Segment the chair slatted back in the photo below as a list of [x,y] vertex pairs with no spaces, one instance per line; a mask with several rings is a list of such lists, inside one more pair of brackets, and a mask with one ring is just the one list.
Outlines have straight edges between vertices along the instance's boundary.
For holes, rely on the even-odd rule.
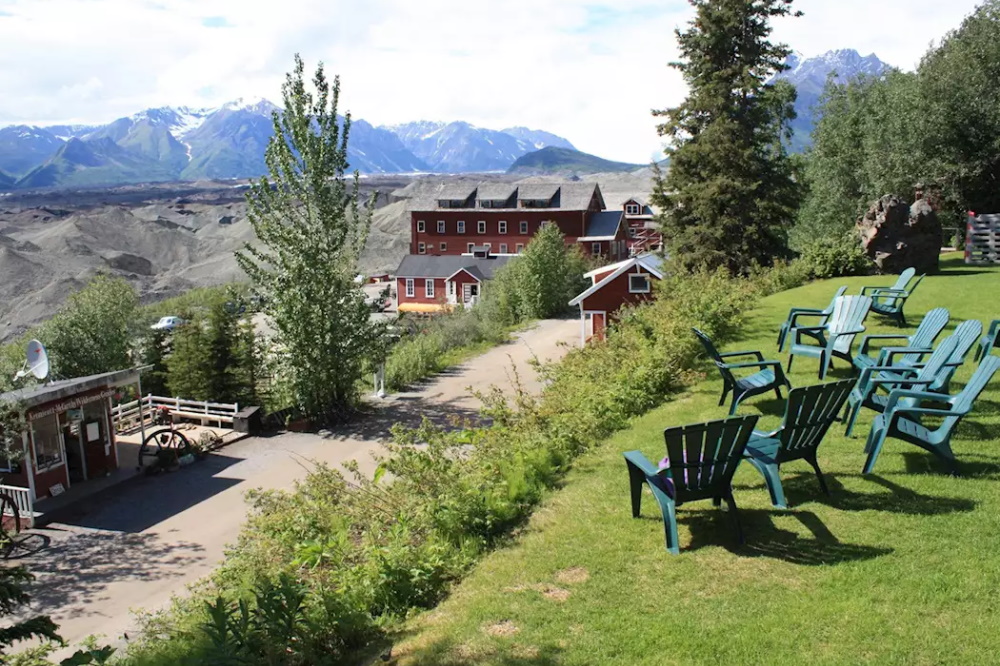
[[899,276],[895,284],[890,288],[897,290],[906,290],[907,286],[916,273],[916,268],[911,267],[904,270]]
[[778,436],[780,443],[778,462],[796,459],[809,454],[817,448],[842,409],[855,383],[853,379],[796,388],[790,391],[783,423]]
[[664,436],[670,471],[678,503],[692,500],[725,495],[729,490],[732,478],[739,464],[748,441],[759,418],[756,414],[664,429]]
[[716,364],[726,380],[735,384],[735,379],[729,369],[725,367],[725,361],[720,355],[712,340],[703,332],[696,328],[691,329],[701,342],[705,349],[708,355]]
[[[950,375],[954,373],[954,369],[948,369],[948,364],[960,342],[960,336],[953,334],[940,343],[928,359],[925,365],[919,369],[916,378],[922,380],[935,380],[928,384],[921,384],[914,386],[914,389],[924,391],[929,390],[940,382],[942,375]],[[911,406],[918,401],[908,398],[900,401],[900,405]]]
[[868,296],[851,295],[838,297],[835,301],[834,309],[827,323],[827,336],[836,338],[833,349],[847,354],[852,344],[857,332],[843,333],[854,329],[862,328],[872,304],[872,298]]
[[933,390],[946,390],[958,368],[963,364],[970,351],[979,339],[982,332],[982,323],[978,320],[967,320],[957,326],[953,336],[957,338],[958,342],[946,364],[948,369],[938,374],[937,379],[929,388]]
[[[932,347],[935,340],[947,325],[950,318],[949,312],[947,308],[940,307],[931,310],[924,317],[913,334],[909,339],[909,346],[916,347],[928,348]],[[909,360],[910,356],[908,355],[902,358]]]
[[990,356],[983,360],[961,392],[952,400],[953,410],[960,415],[964,415],[970,411],[975,401],[984,390],[1000,367],[1000,357]]
[[822,312],[827,315],[831,314],[834,308],[836,301],[836,299],[844,295],[848,289],[847,285],[839,287],[837,291],[827,307]]

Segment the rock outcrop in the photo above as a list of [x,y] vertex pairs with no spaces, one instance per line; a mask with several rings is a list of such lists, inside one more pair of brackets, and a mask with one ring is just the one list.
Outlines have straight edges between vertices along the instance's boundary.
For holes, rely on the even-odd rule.
[[153,266],[151,262],[146,258],[131,254],[122,252],[109,252],[104,255],[105,262],[112,268],[122,271],[139,275],[149,276],[154,274]]
[[898,273],[909,267],[914,267],[919,274],[937,272],[942,244],[942,228],[936,213],[926,200],[919,199],[912,206],[896,195],[885,195],[875,202],[857,222],[857,228],[865,251],[883,273]]

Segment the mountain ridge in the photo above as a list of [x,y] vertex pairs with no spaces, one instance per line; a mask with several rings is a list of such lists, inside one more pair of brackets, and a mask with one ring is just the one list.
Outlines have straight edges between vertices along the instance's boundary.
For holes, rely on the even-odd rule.
[[[0,128],[0,170],[15,181],[5,188],[70,187],[85,185],[112,185],[180,180],[253,178],[267,173],[263,155],[273,132],[272,113],[281,109],[264,98],[240,98],[214,108],[164,107],[149,108],[102,125],[56,125],[45,127],[22,125]],[[375,126],[362,119],[353,119],[348,150],[349,167],[368,174],[391,173],[452,173],[504,171],[521,155],[549,145],[572,148],[570,141],[549,132],[517,126],[502,130],[484,129],[463,121],[419,121],[392,126]],[[75,143],[66,151],[65,146],[73,141],[97,144],[87,148]],[[108,139],[125,153],[116,150],[105,143]]]

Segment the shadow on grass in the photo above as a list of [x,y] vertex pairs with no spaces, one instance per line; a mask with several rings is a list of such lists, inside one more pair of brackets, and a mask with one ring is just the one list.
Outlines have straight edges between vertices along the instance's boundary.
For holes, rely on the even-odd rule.
[[875,510],[907,515],[937,515],[973,511],[978,502],[962,498],[937,497],[918,492],[877,475],[840,475],[847,477],[855,476],[882,487],[889,493],[865,493],[848,490],[836,477],[828,474],[824,475],[831,494],[828,496],[822,493],[814,474],[799,474],[783,478],[783,487],[791,508],[807,502],[818,502],[839,510],[848,511],[862,511]]
[[872,559],[891,553],[894,549],[841,542],[826,526],[816,514],[806,511],[796,511],[791,513],[812,535],[808,537],[778,527],[774,522],[774,512],[767,510],[740,510],[739,515],[745,537],[745,544],[738,544],[729,515],[720,510],[692,512],[678,516],[678,522],[689,527],[691,534],[690,544],[681,550],[694,551],[706,546],[719,545],[740,557],[771,558],[805,566],[819,566]]
[[[964,454],[957,457],[958,476],[970,478],[1000,478],[1000,458],[978,454]],[[939,458],[931,453],[920,450],[904,451],[902,455],[907,474],[920,475],[946,476],[950,474],[948,466]]]

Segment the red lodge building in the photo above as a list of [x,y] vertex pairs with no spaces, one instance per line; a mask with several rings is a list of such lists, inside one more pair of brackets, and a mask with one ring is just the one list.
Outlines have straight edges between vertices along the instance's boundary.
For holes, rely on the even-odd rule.
[[615,261],[628,256],[628,238],[624,210],[607,210],[600,188],[596,183],[547,183],[527,184],[488,183],[446,186],[433,201],[424,202],[411,212],[411,255],[456,255],[471,254],[474,248],[482,247],[496,255],[519,254],[542,224],[549,222],[558,225],[568,244],[579,244],[585,253]]

